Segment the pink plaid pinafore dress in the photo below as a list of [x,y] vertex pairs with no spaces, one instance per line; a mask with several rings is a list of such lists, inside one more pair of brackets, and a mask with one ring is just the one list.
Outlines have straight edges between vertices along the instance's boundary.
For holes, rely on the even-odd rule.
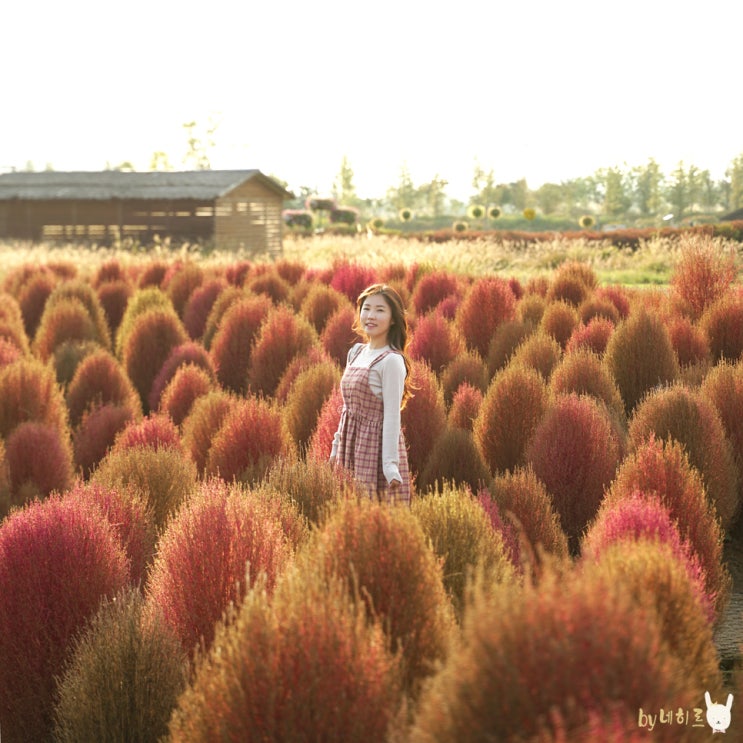
[[[382,450],[382,436],[384,412],[383,400],[375,395],[369,385],[369,373],[371,368],[393,351],[389,350],[379,355],[368,368],[351,366],[361,350],[361,346],[345,369],[341,382],[343,406],[339,428],[341,435],[338,447],[336,461],[352,473],[357,481],[366,486],[370,496],[384,502],[390,501],[389,486],[383,473]],[[396,503],[410,504],[410,480],[406,444],[401,430],[398,443],[399,470],[402,482],[394,498]]]

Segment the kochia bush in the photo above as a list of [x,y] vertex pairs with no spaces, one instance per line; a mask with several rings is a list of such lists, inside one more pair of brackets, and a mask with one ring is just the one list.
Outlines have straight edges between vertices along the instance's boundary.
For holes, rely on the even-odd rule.
[[184,421],[195,401],[215,388],[215,384],[212,377],[202,367],[192,363],[188,363],[179,367],[163,392],[160,401],[160,408],[178,427]]
[[464,349],[464,343],[455,325],[436,312],[432,312],[419,318],[416,324],[409,348],[410,358],[426,362],[437,375],[447,365],[461,354]]
[[199,475],[203,475],[212,441],[214,436],[220,428],[226,416],[237,404],[239,398],[223,390],[213,390],[205,395],[196,399],[182,425],[182,442],[184,447],[196,464]]
[[155,410],[159,405],[162,394],[180,367],[186,364],[193,364],[204,370],[210,380],[215,380],[216,376],[212,360],[209,354],[203,346],[196,342],[190,341],[173,348],[168,357],[163,364],[153,382],[149,398],[150,409]]
[[92,408],[85,413],[73,433],[73,451],[75,468],[81,473],[84,478],[88,478],[97,465],[106,455],[114,443],[116,437],[131,422],[135,420],[134,414],[131,407],[110,403],[106,403]]
[[507,281],[501,278],[482,278],[475,281],[470,287],[463,299],[456,316],[456,322],[468,346],[479,353],[482,359],[487,359],[489,345],[497,327],[503,322],[513,319],[516,311],[516,298]]

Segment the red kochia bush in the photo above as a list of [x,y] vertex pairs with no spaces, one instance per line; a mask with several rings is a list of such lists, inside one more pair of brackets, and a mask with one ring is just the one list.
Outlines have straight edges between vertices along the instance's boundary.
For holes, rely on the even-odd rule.
[[581,323],[572,332],[565,347],[565,351],[569,353],[580,349],[586,348],[600,355],[604,353],[615,326],[613,322],[603,317],[594,317],[587,321],[585,325]]
[[464,381],[457,390],[454,395],[448,415],[448,420],[451,426],[457,428],[472,431],[474,421],[476,418],[482,405],[483,395],[481,391],[473,387]]
[[153,516],[144,499],[135,491],[105,486],[99,484],[77,482],[64,496],[85,504],[91,504],[98,507],[115,532],[128,559],[129,567],[129,579],[132,586],[144,586],[145,572],[154,555],[158,536]]
[[612,285],[608,286],[601,286],[596,288],[594,295],[597,299],[607,299],[612,302],[617,310],[620,319],[626,319],[629,315],[631,302],[626,289],[618,285]]
[[698,557],[705,572],[707,594],[716,597],[716,611],[718,616],[727,599],[730,588],[730,579],[723,561],[723,533],[713,506],[709,501],[699,470],[691,465],[688,457],[681,444],[672,440],[662,441],[651,436],[627,456],[620,466],[601,506],[606,509],[636,493],[658,496],[679,529],[680,537],[689,544]]
[[0,716],[3,736],[9,740],[38,741],[51,739],[56,677],[62,673],[72,639],[95,613],[102,598],[111,597],[126,586],[129,578],[127,559],[112,528],[97,507],[69,497],[53,496],[44,501],[31,504],[9,516],[0,526],[0,698]]
[[180,426],[187,416],[196,399],[206,394],[215,388],[213,378],[201,367],[190,363],[179,367],[163,393],[160,402],[160,409],[173,420],[176,426]]
[[181,365],[190,364],[196,365],[205,371],[209,379],[214,380],[216,376],[212,360],[208,352],[197,342],[190,341],[173,348],[153,382],[149,400],[150,409],[157,409],[161,396]]
[[317,283],[312,283],[300,306],[300,311],[312,324],[318,333],[322,332],[330,316],[342,307],[350,306],[349,301],[345,295],[329,286]]
[[200,339],[204,334],[208,317],[217,298],[228,285],[224,278],[214,278],[195,288],[189,297],[183,312],[183,319],[184,325],[190,337],[195,340]]
[[718,361],[724,359],[732,361],[737,361],[743,353],[743,296],[730,294],[725,296],[707,308],[699,321],[699,325],[708,339],[711,353],[713,360]]
[[427,362],[431,369],[437,374],[464,350],[464,343],[456,326],[437,312],[432,312],[424,316],[420,317],[416,323],[409,348],[410,358]]
[[134,420],[134,414],[131,407],[108,403],[93,408],[83,415],[82,419],[73,433],[73,447],[75,468],[80,471],[83,477],[87,478],[112,447],[116,437],[128,424]]
[[279,573],[289,559],[290,550],[279,521],[270,514],[263,499],[238,487],[228,487],[222,480],[212,479],[202,484],[198,492],[188,499],[169,523],[159,541],[158,552],[147,583],[148,600],[153,610],[160,611],[181,641],[186,652],[193,653],[201,642],[207,650],[213,641],[215,625],[230,605],[238,605],[258,575],[265,572],[267,588],[272,588]]
[[141,288],[152,287],[150,286],[160,287],[167,274],[170,267],[169,263],[163,260],[158,259],[154,259],[147,263],[138,275],[138,287]]
[[160,413],[153,413],[142,419],[131,423],[117,436],[113,450],[117,452],[144,446],[155,450],[171,448],[182,452],[183,448],[178,429],[172,420],[168,415]]
[[34,336],[43,313],[46,301],[58,283],[58,279],[47,270],[37,270],[31,278],[20,287],[17,296],[18,302],[22,312],[25,330],[30,339]]
[[54,490],[62,492],[71,484],[73,476],[73,464],[72,449],[67,435],[54,426],[42,422],[30,421],[21,424],[15,428],[8,438],[6,444],[6,458],[10,479],[11,497],[15,503],[21,503],[35,496],[45,497]]
[[377,271],[370,267],[344,260],[339,260],[334,263],[330,283],[331,287],[345,295],[354,305],[358,297],[364,289],[378,281]]
[[565,531],[573,547],[577,547],[577,541],[584,528],[597,511],[607,485],[611,482],[625,451],[624,443],[617,430],[612,424],[605,407],[591,397],[569,394],[557,396],[536,428],[525,453],[525,458],[532,466],[537,477],[543,482],[551,495]]
[[245,291],[237,287],[230,285],[222,291],[215,300],[207,317],[203,335],[200,340],[206,349],[210,350],[213,339],[219,328],[222,318],[232,306],[232,305],[247,297]]
[[320,346],[313,346],[307,353],[298,355],[291,361],[282,374],[273,396],[278,403],[283,405],[286,401],[291,392],[294,385],[300,375],[306,371],[318,365],[331,365],[338,371],[338,366]]
[[545,382],[536,370],[522,365],[510,365],[495,376],[486,393],[479,413],[473,424],[473,433],[476,444],[492,473],[512,471],[523,462],[523,454],[528,441],[544,413],[548,404],[549,394]]
[[354,344],[364,340],[352,329],[356,316],[356,310],[349,304],[340,308],[328,319],[320,338],[321,345],[327,352],[340,366],[345,367],[349,350]]
[[316,426],[309,443],[307,454],[308,458],[323,461],[327,461],[331,455],[333,439],[339,425],[343,402],[339,385],[326,400],[319,412]]
[[239,393],[247,392],[248,372],[252,345],[257,334],[272,307],[271,299],[263,295],[258,295],[239,300],[225,312],[218,329],[211,343],[210,352],[219,382],[226,388]]
[[672,438],[681,443],[687,451],[690,461],[701,473],[711,501],[715,506],[724,529],[729,529],[737,516],[740,504],[739,477],[731,444],[727,437],[720,417],[713,403],[698,391],[677,384],[649,394],[638,407],[629,424],[629,434],[632,445],[637,447],[652,434],[661,439]]
[[174,348],[188,340],[186,331],[178,318],[172,311],[154,309],[146,312],[135,319],[133,328],[125,340],[122,354],[124,367],[139,395],[145,411],[149,410],[149,396],[156,376]]
[[121,280],[107,281],[98,286],[97,291],[98,299],[102,307],[109,327],[112,335],[116,333],[123,317],[128,302],[133,293],[133,288],[129,282]]
[[710,622],[714,621],[716,596],[707,595],[705,591],[706,575],[698,557],[689,543],[683,540],[668,510],[657,496],[636,492],[629,496],[601,507],[581,540],[581,554],[583,559],[592,562],[598,561],[607,548],[618,542],[635,542],[639,540],[649,540],[663,543],[670,551],[671,555],[682,565],[692,586],[693,591]]
[[289,435],[284,426],[281,413],[264,400],[257,397],[249,397],[239,401],[227,415],[218,431],[213,437],[207,458],[205,469],[205,474],[219,476],[228,481],[235,479],[245,482],[257,480],[263,477],[275,457],[289,455],[293,449],[293,444]]
[[444,430],[446,423],[446,409],[441,388],[435,375],[424,362],[414,361],[411,367],[411,384],[414,391],[413,397],[409,399],[401,414],[401,421],[407,444],[410,471],[413,476],[422,472],[429,458],[434,442]]
[[[596,738],[574,737],[573,730],[585,730],[591,720],[619,718],[623,732],[637,731],[638,709],[661,709],[669,698],[682,707],[699,706],[699,687],[682,672],[682,664],[665,644],[661,623],[654,608],[637,605],[631,593],[619,581],[595,575],[587,576],[552,569],[544,572],[539,584],[528,582],[523,586],[505,585],[478,591],[465,617],[461,649],[451,654],[444,667],[423,693],[409,740],[419,743],[424,741],[611,740],[600,736]],[[678,741],[678,728],[669,726],[665,742]],[[562,737],[553,737],[556,719],[566,734]],[[624,736],[610,739],[617,742],[632,739]]]
[[188,261],[179,266],[172,266],[165,278],[163,285],[179,317],[183,318],[184,310],[189,299],[195,290],[204,283],[204,270],[196,264]]
[[400,697],[396,663],[385,647],[380,625],[364,622],[363,608],[349,603],[344,587],[338,580],[328,586],[319,577],[290,575],[280,581],[270,602],[264,590],[250,591],[231,625],[218,627],[212,651],[200,660],[193,681],[180,698],[170,722],[170,741],[230,739],[237,741],[359,741],[379,743],[387,739],[388,728],[397,711]]
[[667,324],[670,339],[677,356],[680,366],[686,366],[710,359],[710,352],[709,343],[704,332],[687,317],[683,316],[677,316],[670,319]]
[[111,404],[130,409],[132,418],[141,415],[141,402],[137,393],[121,365],[111,353],[103,349],[99,349],[86,357],[80,362],[67,389],[66,398],[70,423],[73,428],[79,424],[86,412],[105,404]]
[[479,353],[483,360],[487,358],[489,345],[495,331],[499,324],[515,317],[516,299],[507,281],[501,278],[480,278],[473,283],[464,297],[456,316],[456,322],[468,346]]
[[416,284],[411,297],[412,307],[418,316],[423,316],[435,308],[445,299],[451,296],[458,296],[460,292],[460,281],[455,275],[444,270],[434,270],[421,277]]
[[274,393],[287,366],[297,355],[306,353],[314,346],[318,345],[318,337],[312,325],[304,318],[297,315],[284,305],[271,311],[267,316],[256,337],[250,353],[250,362],[248,368],[248,383],[253,392],[270,395]]

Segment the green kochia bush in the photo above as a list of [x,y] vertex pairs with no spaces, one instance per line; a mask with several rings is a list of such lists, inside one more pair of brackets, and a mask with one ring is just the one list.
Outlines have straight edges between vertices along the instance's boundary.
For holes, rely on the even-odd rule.
[[178,640],[157,616],[143,617],[144,599],[138,591],[131,590],[103,601],[99,610],[83,634],[77,637],[72,647],[71,657],[60,680],[56,705],[54,739],[62,743],[102,740],[118,743],[133,741],[158,743],[167,733],[169,720],[179,695],[186,687],[188,665]]
[[69,653],[71,639],[95,613],[102,598],[113,596],[127,585],[129,577],[127,559],[114,531],[97,506],[74,499],[53,496],[42,502],[35,502],[15,512],[0,524],[0,693],[0,726],[4,737],[11,741],[41,741],[50,739],[57,676],[62,672]]
[[[671,698],[680,707],[698,706],[700,691],[694,679],[683,673],[683,665],[663,640],[662,623],[654,607],[638,606],[628,587],[599,575],[574,575],[570,569],[559,570],[545,569],[538,585],[526,582],[522,587],[509,582],[498,589],[477,590],[465,613],[462,644],[423,693],[409,739],[414,743],[442,741],[590,740],[572,735],[572,730],[581,731],[592,722],[617,725],[626,735],[611,740],[630,740],[637,727],[638,709],[662,709]],[[658,738],[669,742],[678,740],[678,727],[669,733]],[[556,737],[556,722],[563,728],[564,738]]]
[[152,609],[162,613],[164,619],[180,640],[185,651],[191,655],[200,645],[209,648],[214,636],[214,626],[231,604],[237,605],[260,573],[265,573],[267,589],[271,589],[290,556],[290,548],[280,523],[269,511],[266,503],[254,494],[234,486],[230,488],[222,480],[214,479],[203,483],[195,494],[188,499],[167,526],[159,541],[158,552],[147,583],[148,602]]
[[380,622],[367,622],[363,606],[349,602],[345,585],[340,580],[325,581],[322,575],[291,571],[279,581],[271,601],[261,585],[249,592],[232,622],[218,628],[211,653],[201,658],[191,684],[181,696],[170,723],[170,740],[176,743],[216,740],[252,741],[263,740],[309,743],[316,741],[347,741],[351,743],[383,743],[400,703],[398,663],[385,647]]

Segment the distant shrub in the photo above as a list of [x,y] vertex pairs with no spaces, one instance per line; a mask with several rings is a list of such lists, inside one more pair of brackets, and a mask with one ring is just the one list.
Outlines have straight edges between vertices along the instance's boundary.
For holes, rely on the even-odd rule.
[[329,365],[339,371],[338,366],[328,355],[322,347],[318,345],[310,348],[307,353],[295,356],[285,369],[281,376],[278,384],[273,396],[278,403],[283,405],[291,393],[295,383],[302,374],[312,368],[319,365]]
[[41,322],[43,323],[44,317],[47,313],[55,314],[57,304],[66,304],[68,300],[77,300],[83,305],[91,321],[93,328],[92,339],[107,349],[111,349],[111,340],[110,331],[104,310],[99,300],[97,293],[90,283],[81,279],[65,280],[57,285],[47,300],[44,309]]
[[584,282],[581,277],[567,273],[560,273],[559,269],[550,283],[546,296],[548,303],[556,301],[562,301],[577,308],[588,297],[591,290]]
[[649,394],[637,408],[629,424],[629,434],[632,445],[637,447],[652,434],[659,439],[670,437],[680,442],[686,449],[690,461],[701,473],[711,501],[715,506],[724,529],[729,529],[738,513],[740,504],[739,475],[735,464],[733,451],[715,405],[700,393],[679,385],[675,385]]
[[235,613],[234,621],[218,628],[212,651],[200,659],[192,682],[180,698],[170,723],[170,739],[174,741],[227,739],[244,741],[259,740],[311,741],[315,740],[384,741],[399,700],[397,664],[385,649],[379,624],[364,623],[363,608],[349,603],[344,587],[338,580],[328,584],[319,577],[299,575],[292,571],[279,583],[270,603],[264,590],[253,589]]
[[716,362],[724,359],[735,362],[743,355],[743,295],[734,295],[730,294],[723,297],[708,307],[704,312],[699,321],[699,327],[705,334],[708,340],[712,359]]
[[170,267],[169,262],[155,258],[150,260],[141,270],[138,277],[138,288],[160,287],[162,285]]
[[68,436],[57,427],[43,422],[28,421],[18,425],[7,438],[5,457],[9,473],[11,498],[17,504],[24,502],[32,497],[45,497],[55,490],[62,492],[68,488],[73,478],[73,461],[72,450]]
[[505,551],[500,535],[494,531],[486,514],[468,488],[442,483],[441,489],[414,500],[411,506],[412,512],[421,525],[426,536],[430,541],[432,549],[443,565],[443,585],[454,606],[457,616],[461,618],[465,603],[465,589],[476,568],[480,568],[489,583],[495,584],[513,579],[514,574],[513,567]]
[[627,542],[634,544],[645,541],[651,541],[662,545],[669,550],[670,556],[684,568],[687,580],[694,592],[696,598],[710,623],[714,622],[717,596],[708,596],[705,589],[706,575],[698,557],[689,543],[682,539],[678,528],[672,519],[669,510],[656,495],[636,492],[629,496],[602,505],[581,539],[581,554],[584,561],[591,562],[600,561],[605,552],[615,544]]
[[445,270],[432,270],[420,278],[413,291],[411,298],[411,304],[417,316],[422,316],[434,309],[444,300],[452,296],[459,297],[461,293],[461,283],[457,276]]
[[156,525],[161,528],[184,500],[195,489],[197,482],[196,466],[176,448],[170,447],[157,449],[149,446],[140,446],[109,452],[91,476],[91,482],[118,489],[130,487],[142,493],[147,498],[147,505],[151,508]]
[[[416,710],[410,740],[416,743],[426,741],[525,740],[611,740],[606,737],[577,737],[573,733],[592,725],[595,732],[600,720],[632,735],[637,729],[637,709],[662,709],[663,699],[674,698],[674,704],[691,707],[699,703],[699,686],[682,672],[682,664],[663,640],[663,626],[654,608],[638,605],[626,587],[601,575],[579,575],[551,568],[537,585],[529,583],[520,588],[511,584],[477,590],[465,618],[461,649],[450,655],[441,671],[426,689]],[[677,740],[678,730],[669,727],[668,741]],[[632,740],[628,735],[617,736],[611,741]]]
[[244,283],[246,277],[250,272],[253,266],[251,261],[243,259],[231,263],[224,268],[224,278],[232,285],[240,288]]
[[92,472],[112,447],[116,437],[135,417],[131,407],[119,405],[114,403],[106,403],[90,409],[85,413],[75,429],[72,438],[74,464],[75,468],[84,478],[88,478]]
[[65,493],[66,497],[97,506],[112,527],[128,559],[129,567],[129,581],[132,586],[139,587],[144,585],[147,571],[154,555],[158,536],[152,513],[143,495],[136,491],[109,487],[94,483],[86,483],[78,481]]
[[83,341],[95,339],[95,327],[85,306],[78,300],[74,298],[67,298],[57,302],[52,306],[48,304],[39,324],[33,343],[34,353],[43,361],[47,361],[61,343],[67,341]]
[[502,323],[497,327],[489,346],[487,358],[487,365],[490,378],[495,375],[498,371],[506,366],[515,351],[520,345],[531,337],[535,330],[534,324],[529,320],[513,319]]
[[133,288],[129,282],[121,280],[115,280],[113,281],[107,281],[99,285],[96,290],[98,299],[105,315],[106,320],[111,333],[115,337],[124,315],[129,300],[133,293]]
[[673,440],[662,441],[651,436],[625,458],[618,470],[615,478],[607,492],[601,508],[609,508],[613,504],[638,492],[644,494],[657,496],[668,510],[678,528],[682,539],[688,542],[698,557],[705,572],[707,594],[716,597],[715,609],[718,616],[728,597],[730,588],[730,579],[722,557],[723,533],[713,505],[709,501],[700,472],[690,462],[689,457],[680,443]]
[[355,309],[350,304],[339,309],[329,317],[320,337],[320,343],[327,352],[341,367],[345,367],[349,350],[356,343],[365,340],[352,329],[356,316]]
[[187,364],[191,364],[197,366],[205,372],[208,379],[213,381],[217,378],[211,357],[201,344],[193,341],[188,341],[173,348],[154,379],[149,398],[149,407],[153,410],[158,408],[162,394],[173,378],[180,367]]
[[450,604],[442,582],[442,567],[429,547],[420,523],[409,509],[393,507],[366,499],[343,501],[319,530],[311,538],[304,551],[308,572],[339,577],[347,583],[349,595],[366,607],[367,617],[381,620],[389,641],[391,650],[402,654],[406,690],[415,696],[425,678],[433,673],[437,664],[446,656],[451,626]]
[[554,368],[560,361],[562,354],[561,345],[551,336],[542,330],[538,330],[522,341],[511,356],[510,362],[534,368],[543,378],[547,383]]
[[519,301],[517,305],[517,317],[523,322],[528,322],[537,327],[541,322],[547,303],[543,295],[539,293],[526,293]]
[[180,320],[172,311],[162,310],[152,310],[143,314],[136,319],[123,347],[122,355],[123,365],[132,383],[139,394],[145,412],[149,411],[149,396],[158,373],[169,357],[174,348],[186,342],[187,334]]
[[255,275],[247,279],[244,286],[247,292],[256,295],[264,295],[268,297],[274,305],[284,304],[288,302],[291,291],[291,285],[274,271],[268,271],[259,275]]
[[476,351],[483,359],[487,358],[489,346],[496,329],[501,323],[515,318],[516,299],[507,281],[501,278],[479,278],[470,286],[461,303],[455,320],[469,348]]
[[334,262],[332,269],[332,275],[329,285],[334,289],[345,295],[354,306],[358,297],[364,289],[378,281],[377,271],[371,267],[341,259]]
[[124,346],[139,316],[152,310],[161,310],[177,316],[170,300],[166,294],[157,287],[151,286],[137,291],[131,296],[117,331],[114,344],[115,353],[118,358],[122,358]]
[[274,458],[292,453],[293,443],[284,425],[281,413],[264,400],[257,397],[249,397],[239,401],[225,417],[221,426],[214,436],[207,457],[205,469],[205,475],[219,476],[229,482],[234,479],[245,483],[249,483],[262,479]]
[[424,362],[414,361],[411,366],[411,384],[414,391],[413,397],[409,399],[401,414],[401,422],[408,449],[408,462],[412,476],[422,473],[428,460],[435,441],[443,431],[446,425],[446,409],[441,388],[436,376]]
[[8,516],[0,525],[0,658],[0,715],[3,735],[10,740],[37,741],[50,740],[53,726],[53,708],[56,692],[56,677],[60,675],[69,656],[71,640],[95,613],[102,598],[111,597],[126,586],[129,576],[126,558],[111,527],[97,508],[72,499],[53,496],[44,501],[32,503]]
[[262,325],[272,308],[269,297],[261,296],[247,297],[236,302],[226,311],[211,344],[210,352],[219,383],[234,392],[243,393],[247,391],[249,366],[252,346]]
[[120,280],[128,280],[127,274],[120,261],[115,257],[105,261],[98,266],[94,272],[91,281],[91,285],[96,289],[100,287],[103,283]]
[[[489,500],[496,504],[502,517],[522,540],[526,540],[526,545],[535,558],[540,559],[540,550],[561,558],[568,557],[568,541],[552,499],[544,484],[536,475],[532,467],[517,467],[514,471],[496,475],[486,490],[480,492],[478,496],[481,502],[485,503]],[[527,555],[522,555],[522,560],[528,559]]]
[[705,333],[686,316],[676,316],[667,323],[670,339],[680,365],[683,367],[709,360],[711,355],[709,344]]
[[182,423],[181,428],[182,444],[196,465],[199,476],[203,475],[212,439],[221,426],[226,416],[236,405],[239,398],[228,392],[218,389],[211,391],[195,400],[187,416]]
[[463,382],[454,394],[448,416],[448,421],[451,426],[471,432],[476,418],[482,405],[483,397],[483,393],[478,389],[465,382]]
[[319,413],[316,425],[307,448],[307,458],[322,461],[327,461],[331,455],[333,438],[339,426],[343,402],[340,387],[337,387],[324,403]]
[[40,270],[21,286],[16,296],[22,313],[24,326],[28,338],[33,338],[43,313],[46,302],[59,281],[50,271]]
[[614,380],[606,366],[597,355],[589,350],[577,350],[565,355],[554,369],[548,385],[553,393],[561,394],[572,393],[589,395],[603,402],[612,413],[616,415],[618,421],[625,422],[625,415],[624,406],[620,392]]
[[489,382],[488,370],[484,362],[476,353],[466,350],[450,361],[441,371],[439,377],[446,405],[451,405],[455,394],[462,384],[466,383],[484,394]]
[[201,339],[204,334],[209,315],[217,299],[228,285],[224,278],[219,277],[206,280],[200,285],[195,288],[189,296],[183,310],[183,323],[191,339],[196,340]]
[[274,269],[278,275],[292,286],[295,286],[303,277],[307,270],[307,266],[301,260],[294,260],[284,257],[279,257],[274,264]]
[[597,288],[598,284],[598,277],[593,267],[587,262],[575,260],[569,260],[560,264],[556,269],[554,279],[570,278],[578,281],[590,292]]
[[148,605],[161,612],[165,621],[175,632],[187,653],[192,654],[200,647],[208,649],[213,641],[215,624],[231,605],[238,605],[258,575],[264,572],[267,588],[271,589],[290,556],[289,547],[280,524],[267,513],[263,502],[250,492],[234,486],[230,488],[221,480],[213,479],[205,482],[184,504],[167,526],[159,541],[158,551],[147,584]]
[[349,301],[345,295],[329,286],[317,283],[313,283],[301,304],[300,309],[301,314],[309,320],[317,332],[321,334],[329,319],[338,309],[349,305]]
[[132,418],[141,415],[141,402],[137,393],[121,365],[111,353],[101,348],[83,359],[78,366],[66,392],[66,401],[69,412],[70,425],[74,428],[80,424],[85,413],[101,405],[112,404],[130,409]]
[[54,715],[55,723],[54,740],[63,743],[77,743],[84,740],[96,740],[104,730],[107,742],[118,743],[134,740],[155,743],[167,734],[169,720],[178,698],[187,685],[187,664],[177,640],[158,618],[144,619],[143,614],[143,598],[139,592],[131,590],[103,601],[88,627],[73,643],[70,660],[60,681]]
[[183,450],[178,428],[169,416],[163,413],[151,413],[140,420],[133,421],[117,436],[114,447],[114,451],[121,451],[141,447],[148,447],[156,450],[172,448],[182,453]]
[[643,539],[631,543],[621,542],[609,545],[597,560],[584,564],[582,573],[596,572],[608,581],[623,586],[638,604],[655,608],[658,615],[663,636],[671,651],[680,661],[685,675],[697,689],[720,691],[723,685],[712,629],[699,598],[699,587],[690,578],[684,559],[676,554],[672,546],[666,542]]
[[545,382],[536,370],[522,365],[510,365],[494,376],[484,397],[482,406],[473,426],[473,435],[478,448],[493,474],[513,470],[522,463],[526,445],[547,407],[549,395]]
[[629,316],[630,312],[631,301],[626,289],[618,285],[610,285],[608,286],[601,286],[596,288],[594,295],[597,299],[609,299],[614,305],[618,311],[620,320],[625,319]]
[[213,379],[202,367],[189,363],[178,368],[162,395],[159,408],[173,421],[176,426],[180,426],[188,415],[196,399],[206,394],[216,388]]
[[622,396],[628,416],[647,392],[658,385],[666,384],[676,379],[679,373],[678,362],[666,327],[661,320],[643,308],[639,308],[615,329],[607,345],[604,358],[616,382]]
[[336,364],[329,360],[317,364],[301,372],[293,384],[282,409],[287,428],[299,450],[303,451],[307,445],[317,425],[317,421],[323,405],[340,383],[341,374]]
[[35,358],[25,358],[0,369],[0,437],[7,437],[17,425],[26,421],[38,421],[57,427],[60,432],[65,431],[67,427],[67,412],[63,395],[56,381],[53,370]]
[[672,289],[688,307],[692,319],[698,319],[708,307],[715,303],[727,293],[736,277],[735,253],[725,249],[713,238],[699,235],[683,235],[679,238],[680,246],[680,257],[673,269],[671,280]]
[[614,330],[614,325],[610,320],[600,317],[590,319],[587,324],[580,324],[576,326],[571,334],[565,347],[565,351],[568,353],[581,349],[587,349],[600,355],[604,354],[610,338]]
[[594,294],[590,294],[578,307],[578,315],[581,323],[587,324],[594,319],[601,319],[610,321],[613,326],[617,324],[621,318],[619,311],[613,302],[608,297],[599,297]]
[[580,535],[597,510],[604,494],[604,489],[612,480],[625,452],[624,442],[610,420],[605,408],[592,397],[572,394],[554,396],[552,403],[537,426],[525,452],[525,460],[531,464],[537,477],[543,482],[551,495],[572,548],[576,548]]
[[288,307],[279,307],[269,312],[256,336],[251,350],[248,371],[248,382],[252,391],[269,395],[274,393],[285,368],[297,355],[306,353],[320,342],[312,325],[305,319],[295,314]]
[[186,261],[168,274],[164,284],[165,291],[178,315],[183,319],[186,306],[194,291],[203,285],[205,278],[204,269],[190,261]]
[[416,484],[419,491],[424,491],[450,483],[457,486],[464,485],[475,491],[490,479],[490,472],[474,442],[471,431],[447,425],[440,435],[435,439],[425,467],[418,477]]
[[431,368],[437,374],[464,350],[464,342],[455,325],[436,312],[432,312],[419,318],[416,324],[409,348],[410,358],[425,361]]
[[539,327],[543,331],[554,338],[564,350],[567,343],[579,322],[577,311],[572,305],[562,300],[554,300],[546,305]]

